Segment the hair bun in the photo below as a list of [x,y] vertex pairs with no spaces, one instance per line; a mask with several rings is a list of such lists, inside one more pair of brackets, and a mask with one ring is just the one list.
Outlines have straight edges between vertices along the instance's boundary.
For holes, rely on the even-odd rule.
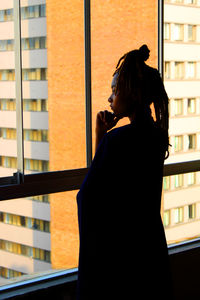
[[150,55],[150,51],[148,47],[146,46],[148,45],[143,44],[145,45],[142,45],[139,49],[140,56],[143,61],[149,60],[148,59]]

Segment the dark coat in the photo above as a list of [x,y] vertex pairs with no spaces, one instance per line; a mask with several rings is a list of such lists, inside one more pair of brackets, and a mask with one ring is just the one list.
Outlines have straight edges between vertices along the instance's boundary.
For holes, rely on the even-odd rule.
[[166,241],[160,214],[162,183],[163,165],[164,161],[163,138],[161,131],[151,119],[136,120],[129,125],[127,125],[113,130],[106,134],[100,144],[88,173],[77,196],[80,239],[79,270],[78,275],[78,299],[82,300],[129,299],[166,299],[171,299],[167,293],[169,289],[169,279],[168,256]]

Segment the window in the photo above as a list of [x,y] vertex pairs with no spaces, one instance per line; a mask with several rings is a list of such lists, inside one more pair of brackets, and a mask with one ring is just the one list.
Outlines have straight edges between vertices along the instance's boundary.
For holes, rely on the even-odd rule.
[[164,191],[166,191],[170,189],[170,178],[171,177],[167,176],[163,178],[163,187]]
[[166,227],[170,225],[170,210],[168,210],[164,212],[163,225]]
[[192,114],[196,113],[196,99],[194,98],[189,98],[187,101],[187,108],[188,114]]
[[179,208],[175,208],[174,211],[174,223],[177,224],[183,222],[183,207],[177,207]]
[[28,80],[32,81],[33,80],[47,80],[47,69],[43,68],[38,68],[36,69],[23,69],[22,72],[22,80],[26,81]]
[[174,3],[184,3],[184,0],[174,0]]
[[6,278],[7,279],[21,276],[25,274],[26,273],[19,272],[15,270],[10,269],[2,267],[0,267],[0,277]]
[[164,23],[164,39],[166,40],[170,40],[170,24],[168,23]]
[[46,15],[46,6],[44,3],[43,5],[39,5],[23,7],[21,9],[21,18],[24,19],[37,18],[41,17],[45,17]]
[[183,99],[174,99],[174,111],[175,115],[182,115],[183,113]]
[[[22,31],[25,23],[28,29],[28,36],[22,38],[22,48],[25,55],[35,55],[34,67],[27,65],[24,59],[23,64],[23,89],[23,104],[25,139],[32,140],[50,140],[50,148],[46,147],[45,143],[26,143],[32,146],[25,149],[25,165],[28,169],[24,176],[21,168],[17,176],[7,177],[8,168],[17,167],[17,156],[11,155],[3,151],[3,144],[9,143],[7,150],[11,151],[15,141],[12,138],[16,122],[15,117],[16,106],[15,95],[12,89],[15,80],[14,73],[9,67],[1,70],[0,79],[2,85],[9,86],[7,95],[1,92],[0,107],[2,135],[0,148],[2,152],[0,157],[1,167],[2,184],[9,185],[9,189],[17,199],[5,202],[7,206],[15,203],[15,209],[18,213],[11,211],[14,206],[5,208],[5,204],[2,200],[0,204],[1,218],[13,223],[12,227],[23,226],[23,230],[33,230],[33,237],[50,233],[44,229],[48,226],[48,219],[39,218],[43,211],[43,218],[47,212],[51,202],[53,238],[50,250],[36,245],[36,241],[44,242],[44,240],[34,238],[34,244],[30,246],[21,241],[14,243],[8,238],[3,239],[0,235],[1,250],[16,254],[19,260],[21,254],[28,257],[34,267],[34,259],[47,263],[50,270],[54,269],[73,268],[77,266],[78,241],[75,196],[86,173],[92,157],[91,149],[92,143],[91,137],[90,110],[90,98],[85,91],[85,79],[87,83],[87,90],[91,85],[88,73],[84,75],[85,68],[89,70],[89,64],[84,65],[83,26],[83,8],[75,6],[73,0],[66,10],[63,5],[63,1],[59,0],[59,7],[64,8],[60,11],[48,6],[48,11],[51,16],[51,20],[54,25],[46,40],[44,29],[45,25],[49,29],[50,23],[45,23],[46,9],[45,5],[34,5],[22,8]],[[148,31],[141,35],[141,27],[148,28],[155,32],[155,21],[150,18],[141,18],[141,26],[135,26],[135,13],[134,2],[124,0],[119,8],[113,1],[102,1],[100,11],[94,6],[98,4],[93,0],[92,21],[92,45],[93,49],[92,66],[92,96],[93,100],[92,111],[92,116],[103,106],[110,90],[108,83],[112,77],[112,72],[120,53],[126,53],[128,45],[133,45],[133,36],[137,40],[148,42],[153,52],[157,39],[156,35],[150,37]],[[13,36],[9,34],[0,43],[0,51],[13,51]],[[165,79],[174,78],[174,59],[165,64]],[[0,11],[0,21],[5,22],[10,26],[13,19],[13,12],[11,8],[10,12]],[[169,196],[174,188],[174,181],[168,178],[163,183]],[[48,42],[48,87],[45,60],[43,56],[46,51],[26,51],[46,48]],[[36,271],[26,267],[27,271],[17,270],[13,267],[7,268],[3,266],[5,274],[8,268],[13,275],[15,272],[32,274]],[[173,223],[173,212],[166,208],[170,213],[165,214],[165,225]],[[192,94],[179,95],[177,90],[177,95],[172,95],[172,99],[187,98],[193,98]],[[28,216],[20,209],[27,209],[26,205],[31,205],[27,208],[38,216]],[[173,38],[173,34],[166,24],[165,37]],[[66,34],[59,34],[59,28],[70,28]],[[39,31],[43,37],[38,37],[38,29],[33,23],[39,21]],[[107,18],[106,11],[115,11],[110,19]],[[87,104],[85,108],[85,94],[87,94]],[[42,62],[42,66],[37,66],[38,61]],[[123,20],[119,16],[123,10]],[[156,60],[152,59],[152,63],[156,66]],[[44,170],[45,174],[35,174]],[[120,47],[117,36],[121,38]],[[110,28],[105,35],[105,28]],[[61,259],[60,252],[65,254]],[[12,168],[11,174],[17,170]],[[18,187],[13,189],[12,183]],[[111,42],[111,48],[106,47]],[[88,113],[85,119],[85,109]],[[8,193],[5,199],[10,199]],[[23,174],[25,181],[22,185],[23,179]],[[137,10],[138,15],[142,12]],[[127,4],[130,9],[126,9]],[[34,31],[34,35],[29,34]],[[37,148],[32,147],[37,144]],[[6,141],[6,137],[10,138]]]
[[196,26],[194,25],[188,25],[188,41],[192,41],[192,42],[196,41]]
[[183,79],[184,77],[185,70],[184,63],[182,62],[175,62],[175,79]]
[[174,146],[175,152],[178,152],[183,150],[183,136],[175,136],[174,139]]
[[188,186],[194,185],[196,182],[196,173],[192,172],[190,173],[188,173],[188,183],[187,181]]
[[186,3],[189,4],[197,4],[197,0],[186,0]]
[[13,51],[14,49],[14,40],[0,40],[0,51]]
[[45,49],[46,47],[46,37],[35,37],[31,38],[23,38],[21,42],[22,44],[22,50],[28,50],[41,49]]
[[171,74],[170,69],[170,62],[165,62],[164,67],[164,73],[165,79],[170,79]]
[[0,22],[12,21],[13,19],[13,9],[8,9],[4,10],[0,10]]
[[15,79],[15,71],[13,70],[0,70],[0,81],[14,81]]
[[193,62],[188,62],[186,65],[186,78],[191,79],[191,78],[195,78],[195,68],[196,64]]
[[188,150],[192,150],[196,149],[196,134],[191,134],[187,136],[187,148]]
[[195,204],[191,204],[189,205],[188,206],[188,217],[191,221],[191,219],[195,219],[196,215],[196,205]]
[[22,255],[32,257],[35,259],[42,260],[40,261],[50,262],[50,252],[42,249],[34,248],[24,245],[8,241],[4,240],[0,240],[0,249],[3,250],[13,253]]
[[177,174],[179,175],[175,175],[174,178],[174,186],[175,188],[179,188],[183,186],[183,174]]
[[181,24],[174,24],[173,37],[175,41],[183,41],[184,37],[184,26]]

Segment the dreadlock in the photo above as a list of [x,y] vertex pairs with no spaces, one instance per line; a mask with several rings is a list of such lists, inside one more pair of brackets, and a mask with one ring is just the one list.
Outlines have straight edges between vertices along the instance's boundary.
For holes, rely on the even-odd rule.
[[149,57],[150,51],[146,45],[144,45],[137,50],[131,51],[123,55],[119,60],[117,64],[116,69],[113,76],[118,74],[116,88],[116,93],[127,97],[134,103],[136,112],[144,112],[150,109],[150,106],[153,102],[155,111],[156,119],[156,123],[161,129],[164,135],[165,142],[164,149],[166,153],[165,160],[169,155],[168,147],[169,143],[168,129],[169,125],[168,104],[168,97],[158,70],[151,67],[145,64],[145,62]]

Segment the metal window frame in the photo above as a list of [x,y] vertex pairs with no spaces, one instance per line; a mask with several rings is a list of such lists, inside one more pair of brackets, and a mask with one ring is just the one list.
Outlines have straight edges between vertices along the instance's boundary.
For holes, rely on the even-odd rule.
[[24,152],[23,129],[23,104],[22,100],[23,96],[22,95],[23,91],[22,84],[22,63],[21,40],[21,9],[20,0],[15,0],[14,3],[14,36],[15,40],[14,44],[15,60],[15,70],[16,104],[16,119],[17,141],[17,174],[16,179],[17,177],[17,182],[19,183],[24,181]]

